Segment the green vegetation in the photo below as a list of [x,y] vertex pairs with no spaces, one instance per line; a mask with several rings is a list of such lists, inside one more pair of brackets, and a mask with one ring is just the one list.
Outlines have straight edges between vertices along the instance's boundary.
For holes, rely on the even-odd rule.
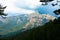
[[40,26],[36,28],[34,28],[30,30],[28,30],[24,32],[18,34],[12,37],[1,38],[1,40],[60,40],[60,16],[59,18],[54,20],[55,21],[51,21],[42,26]]

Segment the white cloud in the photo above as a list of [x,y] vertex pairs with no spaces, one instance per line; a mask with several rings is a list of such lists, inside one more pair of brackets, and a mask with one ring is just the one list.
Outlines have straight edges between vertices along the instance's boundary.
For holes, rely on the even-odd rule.
[[[23,7],[33,8],[32,9],[37,7],[37,6],[41,4],[39,1],[40,0],[0,0],[0,4],[3,4],[4,6],[7,5],[7,7],[5,11],[6,12],[19,13],[29,13],[27,14],[34,12],[34,10],[31,10],[23,9]],[[21,9],[21,7],[22,7],[22,8]]]
[[16,1],[17,5],[19,5],[21,7],[25,7],[23,6],[31,8],[35,8],[39,5],[41,5],[41,2],[38,2],[41,0],[18,0]]
[[15,14],[16,13],[20,13],[18,14],[22,13],[27,14],[35,12],[34,10],[29,10],[21,8],[16,7],[14,6],[10,6],[12,7],[7,7],[5,11],[5,14],[7,12],[11,12]]

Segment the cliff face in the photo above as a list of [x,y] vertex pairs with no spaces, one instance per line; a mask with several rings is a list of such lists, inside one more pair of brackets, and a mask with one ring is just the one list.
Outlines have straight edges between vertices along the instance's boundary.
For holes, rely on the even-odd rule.
[[27,20],[29,20],[23,28],[25,29],[34,28],[36,26],[41,26],[45,24],[47,22],[49,22],[49,20],[53,20],[52,21],[56,18],[52,16],[47,14],[43,14],[35,13],[31,13],[33,14],[26,15],[24,16],[29,16],[29,19]]

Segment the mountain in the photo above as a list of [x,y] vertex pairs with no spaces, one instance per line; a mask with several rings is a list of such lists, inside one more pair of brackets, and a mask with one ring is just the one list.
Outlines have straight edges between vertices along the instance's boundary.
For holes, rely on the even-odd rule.
[[60,16],[59,18],[54,20],[55,21],[50,21],[45,24],[42,26],[38,26],[37,28],[33,28],[29,30],[25,31],[13,36],[9,37],[0,38],[2,40],[38,40],[36,39],[41,40],[60,40]]
[[[45,24],[47,22],[49,22],[49,20],[53,20],[52,21],[56,18],[52,16],[47,14],[41,14],[37,13],[33,13],[28,15],[29,17],[29,22],[27,22],[25,26],[22,28],[28,29],[26,28],[34,28],[36,26],[41,26]],[[30,24],[30,27],[29,26]],[[32,25],[32,26],[31,27],[31,25]]]
[[29,14],[23,14],[15,16],[10,16],[5,19],[0,17],[0,35],[7,35],[7,34],[16,32],[21,30],[24,31],[35,27],[44,25],[46,22],[49,22],[49,20],[53,20],[52,21],[56,18],[52,16],[47,14],[40,14],[36,12],[35,13]]

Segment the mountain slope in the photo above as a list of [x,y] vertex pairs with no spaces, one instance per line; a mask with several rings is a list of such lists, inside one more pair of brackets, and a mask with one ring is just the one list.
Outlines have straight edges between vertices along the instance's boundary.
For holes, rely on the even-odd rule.
[[44,14],[34,13],[30,14],[25,14],[14,16],[7,17],[6,19],[0,18],[0,34],[2,35],[6,35],[10,33],[19,31],[23,29],[23,31],[30,29],[35,27],[44,25],[44,24],[50,20],[54,20],[56,18],[52,16],[51,16],[47,14],[48,15]]
[[[42,26],[40,26],[36,28],[34,28],[30,30],[25,31],[16,35],[12,37],[1,38],[1,40],[38,40],[36,39],[41,40],[60,40],[60,18],[56,19],[54,21],[50,21],[44,25]],[[56,25],[56,23],[57,23],[57,24]]]

